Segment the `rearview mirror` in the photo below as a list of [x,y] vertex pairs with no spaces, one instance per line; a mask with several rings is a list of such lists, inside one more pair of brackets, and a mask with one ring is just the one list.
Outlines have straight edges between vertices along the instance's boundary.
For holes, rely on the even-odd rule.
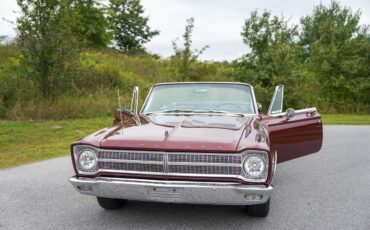
[[258,112],[261,113],[262,111],[262,104],[257,102],[257,104]]
[[139,88],[138,86],[134,86],[132,97],[131,105],[131,109],[132,113],[137,114],[138,114],[138,100]]
[[294,117],[295,113],[295,110],[291,108],[288,108],[286,111],[287,120],[291,119],[290,118]]

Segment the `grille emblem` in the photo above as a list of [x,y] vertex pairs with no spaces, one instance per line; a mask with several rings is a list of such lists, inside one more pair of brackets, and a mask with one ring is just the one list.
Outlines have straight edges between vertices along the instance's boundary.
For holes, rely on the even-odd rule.
[[163,158],[163,165],[164,173],[168,173],[168,154],[166,153],[164,153]]

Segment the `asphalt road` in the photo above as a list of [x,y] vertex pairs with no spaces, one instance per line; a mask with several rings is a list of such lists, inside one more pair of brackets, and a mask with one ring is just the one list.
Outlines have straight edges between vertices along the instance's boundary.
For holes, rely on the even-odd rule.
[[243,212],[242,207],[232,206],[183,205],[158,203],[130,202],[124,209],[116,211],[107,211],[100,208],[93,197],[78,194],[72,187],[67,180],[73,173],[69,158],[63,157],[4,170],[0,170],[0,229],[370,229],[370,126],[326,126],[324,130],[324,144],[322,149],[319,153],[277,165],[277,174],[274,179],[275,190],[272,196],[270,213],[267,218],[254,218],[246,216]]

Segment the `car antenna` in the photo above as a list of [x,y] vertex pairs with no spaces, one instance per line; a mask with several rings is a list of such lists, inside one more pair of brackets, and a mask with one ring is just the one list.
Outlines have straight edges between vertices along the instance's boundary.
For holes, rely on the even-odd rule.
[[120,115],[120,121],[122,127],[123,124],[122,111],[120,98],[119,89],[117,89],[118,102]]

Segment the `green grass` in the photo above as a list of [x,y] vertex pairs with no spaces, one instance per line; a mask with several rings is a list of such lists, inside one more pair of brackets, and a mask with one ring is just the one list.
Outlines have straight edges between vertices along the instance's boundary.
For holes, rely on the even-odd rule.
[[[64,156],[69,154],[69,147],[72,142],[81,138],[99,129],[110,125],[112,121],[112,117],[104,117],[102,118],[97,118],[55,121],[0,121],[0,168],[4,168],[32,162],[60,156]],[[335,124],[362,125],[370,125],[370,115],[360,115],[324,114],[322,116],[324,125]]]
[[336,124],[343,125],[370,125],[370,115],[365,115],[347,114],[322,114],[322,118],[324,126],[325,125],[332,125]]
[[101,128],[111,125],[112,121],[112,117],[103,117],[105,118],[82,119],[54,121],[0,121],[0,168],[4,168],[55,157],[67,155],[69,154],[69,148],[71,143]]

